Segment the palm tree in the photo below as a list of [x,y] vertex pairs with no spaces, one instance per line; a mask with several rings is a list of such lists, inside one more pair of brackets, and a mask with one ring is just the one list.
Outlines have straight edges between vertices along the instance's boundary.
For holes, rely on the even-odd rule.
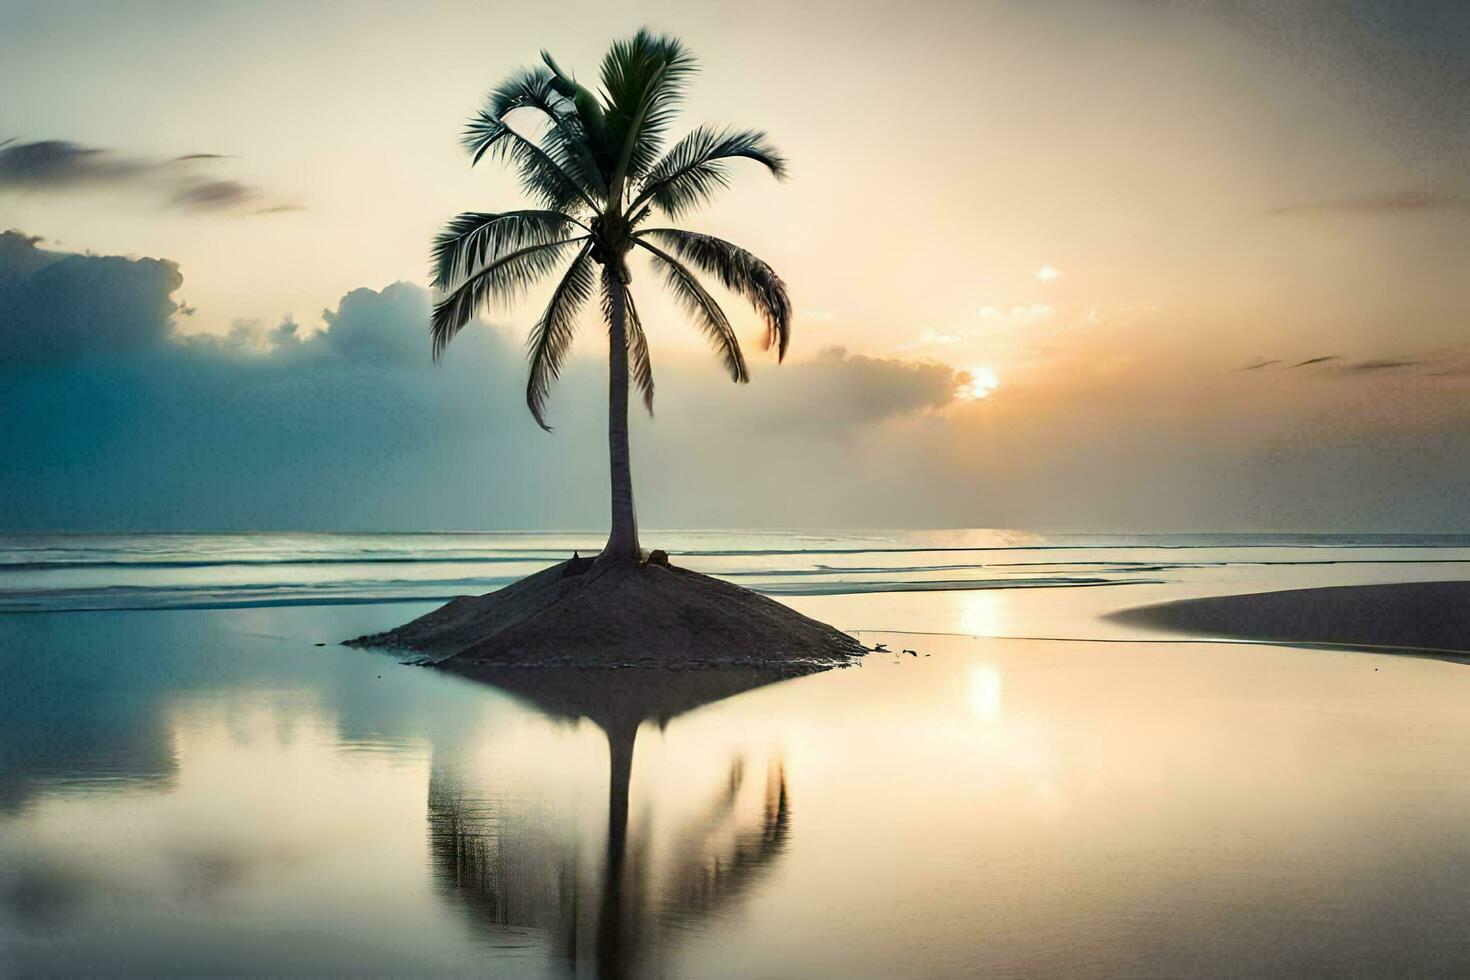
[[[600,281],[601,311],[608,327],[611,531],[599,564],[634,564],[641,558],[633,497],[628,432],[629,375],[652,413],[654,385],[646,336],[632,295],[628,256],[636,249],[645,254],[694,323],[706,334],[734,382],[748,382],[747,364],[731,322],[694,272],[705,273],[750,302],[765,323],[764,345],[783,358],[789,341],[791,310],[784,283],[767,263],[732,243],[713,236],[645,223],[656,213],[673,220],[707,201],[728,183],[730,163],[741,158],[757,162],[781,179],[786,163],[761,131],[698,127],[664,151],[664,143],[696,64],[679,40],[644,30],[611,46],[601,62],[601,89],[594,93],[568,76],[544,50],[541,66],[517,72],[493,91],[468,126],[463,142],[476,163],[491,154],[516,166],[522,188],[540,207],[496,213],[468,212],[453,218],[435,240],[432,254],[434,287],[444,296],[433,310],[431,330],[434,359],[484,305],[512,300],[570,259],[528,341],[527,406],[538,424],[548,431],[545,402],[574,339],[578,316]],[[524,134],[510,125],[510,116],[538,116],[536,130]]]

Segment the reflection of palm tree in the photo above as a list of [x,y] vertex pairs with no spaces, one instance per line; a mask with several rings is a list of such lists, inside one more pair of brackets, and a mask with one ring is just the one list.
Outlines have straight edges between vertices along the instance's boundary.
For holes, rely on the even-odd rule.
[[[666,934],[674,929],[691,929],[736,906],[764,871],[784,850],[789,833],[789,800],[783,764],[775,759],[769,767],[765,800],[753,826],[742,824],[735,807],[740,787],[738,776],[719,793],[713,806],[674,832],[678,843],[660,877],[652,869],[652,847],[641,836],[627,847],[626,791],[621,798],[622,814],[615,813],[619,798],[615,789],[610,801],[609,830],[598,924],[597,960],[599,977],[612,978],[660,974],[653,964],[669,949]],[[731,773],[744,773],[744,760],[736,757]]]
[[[599,286],[609,340],[609,444],[611,483],[611,533],[600,562],[632,563],[639,557],[627,425],[629,372],[651,412],[654,388],[647,343],[630,288],[629,254],[644,254],[719,353],[733,381],[748,381],[747,365],[730,321],[693,271],[710,276],[751,303],[765,323],[765,341],[784,357],[789,338],[791,308],[783,281],[762,259],[723,239],[669,227],[643,227],[654,212],[673,220],[706,202],[728,183],[730,163],[745,159],[783,176],[785,163],[762,132],[700,127],[665,150],[664,142],[697,63],[677,39],[643,32],[612,45],[601,62],[601,88],[596,94],[577,82],[543,52],[544,65],[517,73],[497,87],[469,126],[464,142],[477,163],[486,153],[511,162],[538,209],[459,214],[437,238],[433,257],[434,285],[446,295],[434,310],[431,333],[436,358],[484,304],[512,299],[571,259],[531,335],[527,406],[545,429],[545,402],[574,340],[577,316]],[[543,130],[525,135],[507,122],[516,113],[532,117]]]
[[[720,806],[706,817],[706,834],[690,836],[681,842],[683,854],[671,864],[676,873],[670,880],[671,890],[664,897],[663,920],[671,924],[691,925],[738,903],[784,849],[789,838],[791,813],[784,766],[779,760],[769,769],[760,819],[751,827],[730,824],[744,766],[733,767],[730,788],[721,795]],[[724,837],[716,838],[716,828],[726,830]]]
[[[467,795],[457,778],[436,768],[430,778],[428,809],[430,843],[439,884],[465,906],[478,926],[493,927],[498,945],[520,945],[508,941],[516,927],[552,930],[556,923],[575,923],[578,897],[576,868],[570,855],[533,830],[534,825],[496,803],[479,800]],[[552,939],[558,955],[575,957],[575,938],[553,930]]]
[[[500,805],[474,799],[447,769],[436,765],[431,775],[429,798],[430,839],[436,873],[443,886],[500,945],[508,941],[507,927],[530,927],[550,934],[554,954],[575,964],[582,956],[578,938],[595,927],[595,959],[598,976],[612,978],[659,973],[658,962],[672,941],[668,933],[691,928],[736,907],[785,849],[790,833],[791,810],[784,766],[776,759],[767,766],[765,790],[757,813],[741,811],[741,790],[745,783],[746,759],[736,756],[714,799],[671,833],[667,860],[656,867],[651,843],[642,835],[628,835],[629,793],[638,713],[664,718],[694,706],[683,696],[618,698],[630,689],[600,700],[593,716],[609,738],[608,825],[596,909],[581,907],[575,865],[576,841],[557,838],[543,822],[521,819]],[[506,687],[525,676],[535,686],[539,705],[559,704],[551,713],[566,715],[583,681],[580,671],[510,671]],[[746,673],[742,687],[754,686],[754,677]]]

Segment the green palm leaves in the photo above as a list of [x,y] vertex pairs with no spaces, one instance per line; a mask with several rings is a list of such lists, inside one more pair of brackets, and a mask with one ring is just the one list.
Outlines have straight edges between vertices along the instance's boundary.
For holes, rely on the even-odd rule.
[[658,228],[639,232],[637,238],[639,244],[649,248],[649,239],[668,245],[676,254],[716,278],[729,290],[745,298],[762,317],[767,327],[765,347],[776,346],[779,358],[784,358],[790,335],[791,308],[784,283],[769,265],[741,247],[712,236],[670,228]]
[[[454,217],[435,239],[431,257],[433,284],[441,295],[431,322],[432,348],[436,359],[462,327],[489,305],[519,298],[527,288],[558,271],[562,274],[528,340],[527,408],[544,429],[547,399],[574,342],[578,317],[601,282],[603,314],[620,309],[627,337],[627,355],[632,379],[651,412],[654,388],[646,335],[631,293],[627,256],[634,250],[645,255],[691,318],[709,339],[735,381],[748,381],[748,371],[736,334],[721,307],[699,279],[702,273],[749,302],[765,322],[765,341],[783,358],[789,341],[791,312],[784,284],[770,266],[742,248],[718,238],[672,228],[640,229],[653,210],[675,219],[707,202],[730,182],[731,164],[743,159],[758,162],[778,178],[785,176],[785,162],[763,132],[700,127],[664,150],[696,62],[677,39],[643,31],[611,45],[602,62],[597,92],[581,85],[543,51],[543,65],[519,71],[494,89],[467,127],[463,141],[475,164],[489,156],[512,165],[535,208],[495,213],[470,212]],[[598,265],[614,273],[599,277]]]
[[760,163],[780,180],[786,176],[785,162],[763,132],[745,130],[732,132],[701,127],[679,141],[649,171],[640,184],[634,207],[650,201],[671,217],[676,217],[708,201],[729,183],[728,161],[743,158]]
[[576,317],[592,294],[597,274],[591,255],[591,242],[581,248],[555,289],[544,313],[533,329],[528,344],[531,365],[527,387],[527,404],[538,425],[548,432],[551,428],[544,419],[545,403],[553,383],[559,376],[563,361],[574,340]]
[[473,212],[464,213],[454,218],[436,238],[432,252],[433,286],[442,290],[463,279],[492,259],[526,246],[556,241],[585,226],[562,212],[547,210],[521,210],[497,214]]

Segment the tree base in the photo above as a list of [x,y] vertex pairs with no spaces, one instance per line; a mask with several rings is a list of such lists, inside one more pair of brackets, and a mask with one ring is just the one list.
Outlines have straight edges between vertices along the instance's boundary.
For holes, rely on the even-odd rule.
[[708,576],[663,563],[601,565],[592,558],[565,561],[488,595],[456,598],[444,606],[391,631],[347,640],[347,646],[383,648],[432,655],[438,665],[471,672],[478,667],[569,667],[691,669],[737,667],[776,671],[792,676],[850,664],[867,651],[856,639],[757,593]]

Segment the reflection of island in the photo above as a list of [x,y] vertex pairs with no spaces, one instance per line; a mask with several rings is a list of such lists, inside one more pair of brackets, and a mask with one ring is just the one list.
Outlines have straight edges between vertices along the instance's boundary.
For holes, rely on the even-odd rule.
[[746,757],[734,757],[716,795],[661,841],[663,860],[657,861],[648,834],[628,834],[629,792],[636,733],[643,720],[664,721],[694,708],[783,678],[754,670],[658,671],[503,668],[474,675],[557,717],[587,717],[605,732],[609,746],[608,824],[599,878],[595,888],[579,888],[575,842],[559,841],[543,827],[516,820],[469,795],[455,777],[436,766],[429,789],[429,820],[433,859],[442,884],[502,946],[516,927],[532,928],[549,937],[555,952],[575,974],[579,964],[595,964],[597,976],[610,978],[660,974],[671,931],[692,928],[736,904],[783,851],[789,834],[791,815],[785,771],[779,759],[768,761],[758,806],[748,806]]

